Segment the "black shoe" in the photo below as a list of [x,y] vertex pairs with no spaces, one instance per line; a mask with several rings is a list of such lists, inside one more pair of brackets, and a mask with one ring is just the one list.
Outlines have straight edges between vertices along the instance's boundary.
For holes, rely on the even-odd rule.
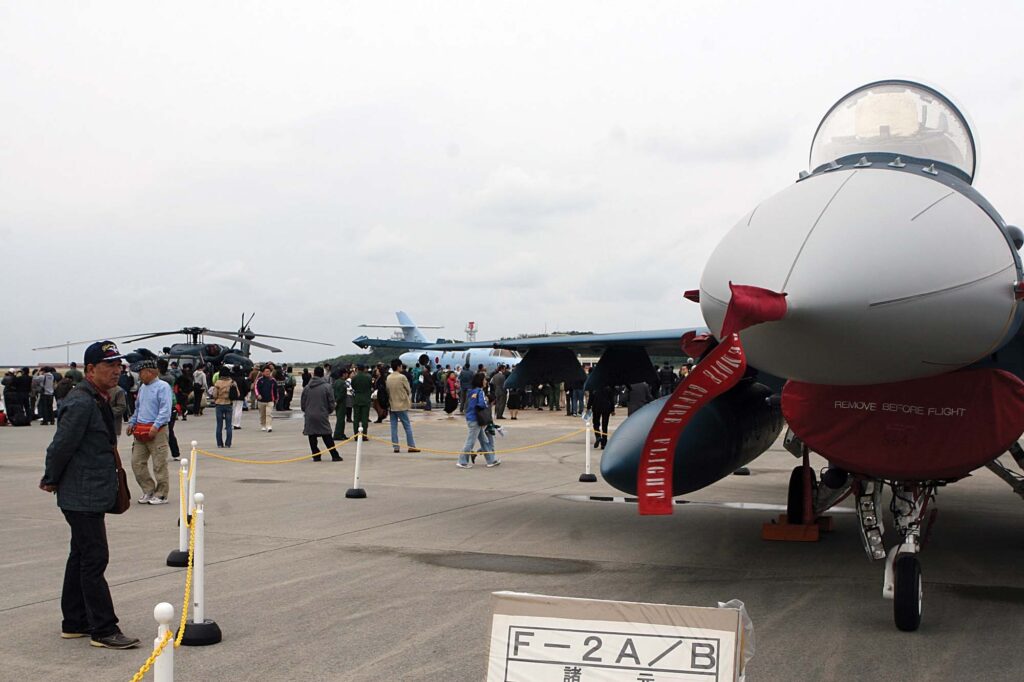
[[341,457],[332,457],[332,459],[331,461],[335,462],[339,462],[343,461],[343,458]]
[[135,648],[141,641],[137,638],[132,638],[127,636],[120,632],[116,632],[112,634],[104,637],[93,637],[90,644],[95,647],[114,649],[124,649]]
[[312,456],[312,461],[318,462],[322,461],[322,457],[320,456],[314,456],[313,458]]

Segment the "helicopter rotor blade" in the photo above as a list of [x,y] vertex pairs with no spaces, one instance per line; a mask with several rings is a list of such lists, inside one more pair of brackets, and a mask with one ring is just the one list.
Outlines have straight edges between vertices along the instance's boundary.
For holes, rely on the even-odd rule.
[[205,334],[230,340],[244,342],[256,347],[262,348],[274,352],[283,352],[279,348],[240,337],[233,333],[217,331],[207,330]]
[[[114,341],[115,340],[127,339],[138,336],[144,332],[135,334],[84,340],[67,342],[48,346],[33,348],[32,351],[47,350],[91,343],[99,341],[108,340]],[[177,333],[178,332],[163,332],[150,334],[154,336]],[[124,343],[130,343],[133,341],[127,341]],[[143,338],[149,338],[148,336]]]
[[265,334],[257,334],[258,337],[276,339],[297,341],[307,343],[329,346],[333,346],[334,344],[303,339],[291,337],[278,336]]
[[163,336],[174,335],[184,333],[180,330],[173,330],[175,331],[170,331],[146,334],[129,339],[123,342],[127,344],[133,343],[144,340]]

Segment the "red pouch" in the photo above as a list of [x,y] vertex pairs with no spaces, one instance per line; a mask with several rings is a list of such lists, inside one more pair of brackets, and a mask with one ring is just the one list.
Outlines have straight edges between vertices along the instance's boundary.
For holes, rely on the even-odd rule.
[[133,427],[133,435],[135,439],[141,442],[147,442],[152,441],[154,437],[151,433],[154,424],[138,423]]

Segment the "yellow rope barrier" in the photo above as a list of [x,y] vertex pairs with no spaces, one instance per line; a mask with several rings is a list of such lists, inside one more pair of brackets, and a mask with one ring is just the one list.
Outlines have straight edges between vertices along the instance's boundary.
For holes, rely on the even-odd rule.
[[172,631],[168,630],[164,635],[160,643],[156,646],[151,654],[136,674],[131,678],[131,682],[141,682],[151,668],[155,661],[162,653],[172,638]]
[[[188,560],[184,598],[177,637],[174,643],[175,648],[179,648],[184,634],[186,621],[190,598],[193,572],[193,563],[195,540],[196,518],[194,516],[192,521],[189,525],[190,532],[188,554]],[[185,522],[184,517],[181,521]]]
[[332,448],[327,448],[318,452],[292,458],[280,460],[255,460],[232,457],[204,450],[197,449],[196,452],[213,458],[236,463],[266,465],[283,464],[296,462],[327,454],[354,440],[357,436],[353,436],[345,440],[335,444]]
[[[180,647],[184,633],[191,593],[196,524],[195,519],[189,524],[184,505],[185,498],[184,491],[182,486],[180,496],[182,507],[181,523],[185,524],[189,529],[188,561],[183,602],[177,635],[173,642],[174,649]],[[131,678],[131,682],[140,682],[166,647],[168,643],[172,641],[173,631],[168,630],[161,641],[136,674]],[[183,471],[179,469],[179,485],[184,486],[184,476]]]
[[[520,452],[541,447],[562,441],[584,432],[587,429],[579,429],[574,431],[544,442],[520,447],[494,451],[492,454],[504,454]],[[474,452],[451,451],[427,448],[418,446],[416,448],[426,453],[449,455],[477,454]],[[384,439],[371,436],[367,436],[367,439],[384,443],[394,446],[397,445],[388,439]]]
[[179,468],[179,480],[180,514],[180,522],[187,524],[188,514],[187,514],[185,477],[183,468]]
[[[236,463],[266,465],[288,464],[327,454],[356,439],[356,435],[336,444],[331,448],[326,448],[318,452],[291,458],[278,460],[258,460],[233,457],[196,448],[197,453],[220,460]],[[521,452],[542,447],[563,441],[585,432],[584,427],[558,437],[538,443],[519,447],[493,451],[495,455]],[[434,454],[451,455],[474,454],[473,452],[464,453],[460,451],[445,450],[423,447],[416,447],[422,452]],[[390,440],[364,434],[364,439],[385,443],[394,447],[398,445]],[[611,435],[593,429],[594,435],[607,436]]]

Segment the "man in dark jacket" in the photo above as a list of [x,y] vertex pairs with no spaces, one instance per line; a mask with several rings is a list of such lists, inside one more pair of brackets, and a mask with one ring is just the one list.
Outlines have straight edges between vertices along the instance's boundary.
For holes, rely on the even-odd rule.
[[254,391],[257,401],[261,431],[272,432],[273,411],[274,405],[279,397],[277,391],[277,383],[272,374],[272,368],[268,364],[262,369],[262,374],[255,382]]
[[494,399],[495,419],[504,420],[504,412],[507,403],[508,393],[505,384],[507,377],[506,368],[503,364],[490,380],[490,388]]
[[630,384],[627,390],[627,416],[634,414],[635,412],[654,399],[650,386],[645,382],[638,382]]
[[57,494],[57,502],[71,529],[71,547],[64,578],[61,605],[63,616],[61,638],[69,639],[90,636],[92,646],[116,649],[137,647],[139,640],[121,634],[104,573],[109,557],[104,515],[116,504],[118,481],[115,463],[116,436],[107,391],[117,385],[122,356],[114,343],[104,341],[90,345],[84,354],[85,378],[62,402],[60,419],[53,439],[46,453],[44,474],[39,484],[40,489]]
[[592,423],[595,439],[594,448],[603,448],[607,445],[609,426],[609,418],[614,410],[616,393],[614,387],[605,385],[599,388],[594,389],[589,392],[589,397],[586,408],[592,412]]
[[314,375],[301,394],[300,406],[304,414],[304,425],[303,434],[307,435],[311,451],[314,455],[312,461],[322,461],[317,449],[318,437],[322,439],[326,450],[330,451],[332,461],[343,461],[335,448],[329,417],[335,409],[336,405],[332,387],[324,377],[324,369],[321,365],[314,368]]
[[459,405],[460,413],[464,413],[465,409],[468,392],[471,387],[472,381],[475,374],[468,365],[460,371],[458,376],[459,386]]

